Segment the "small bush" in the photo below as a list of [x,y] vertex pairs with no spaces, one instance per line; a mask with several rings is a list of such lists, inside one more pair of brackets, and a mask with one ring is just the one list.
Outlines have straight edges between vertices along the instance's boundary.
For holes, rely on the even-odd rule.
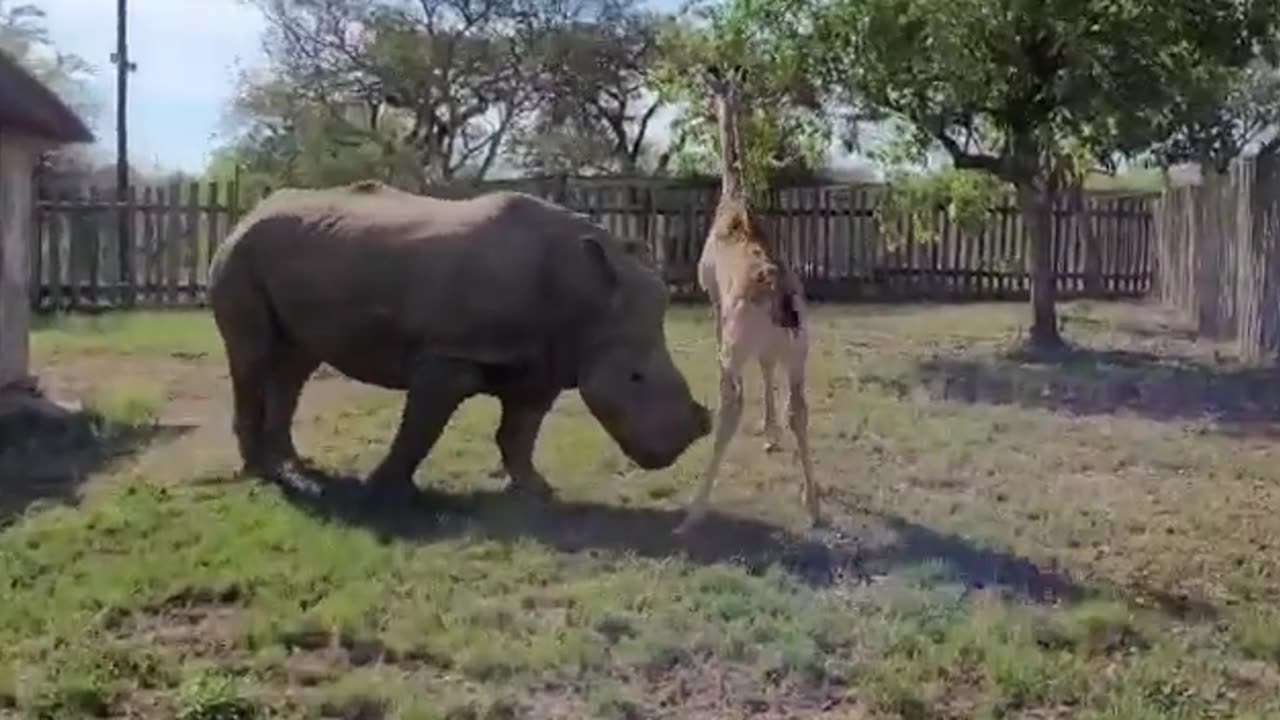
[[177,720],[252,720],[259,716],[257,705],[243,694],[238,682],[235,678],[218,671],[206,671],[195,675],[184,682],[179,691]]
[[86,409],[108,426],[127,428],[142,428],[152,426],[156,423],[167,398],[163,387],[133,383],[107,383],[100,387],[86,400]]
[[1041,646],[1051,649],[1065,649],[1081,652],[1089,656],[1108,654],[1132,647],[1144,648],[1150,645],[1142,633],[1131,610],[1123,602],[1087,602],[1062,613],[1056,613],[1049,619],[1036,625],[1036,639]]
[[1247,618],[1236,626],[1234,633],[1236,644],[1247,657],[1280,665],[1280,615],[1258,614]]

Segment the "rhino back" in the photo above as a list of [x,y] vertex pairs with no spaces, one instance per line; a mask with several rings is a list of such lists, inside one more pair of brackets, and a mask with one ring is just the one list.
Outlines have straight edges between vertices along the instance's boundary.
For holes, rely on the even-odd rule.
[[464,201],[441,200],[390,190],[355,192],[339,190],[280,192],[265,201],[227,241],[214,273],[251,273],[281,330],[288,338],[358,380],[399,387],[414,358],[425,351],[496,363],[535,363],[546,360],[548,339],[569,322],[556,302],[557,288],[547,286],[565,273],[547,273],[548,264],[566,259],[564,234],[576,220],[571,213],[528,196],[512,193],[495,193]]

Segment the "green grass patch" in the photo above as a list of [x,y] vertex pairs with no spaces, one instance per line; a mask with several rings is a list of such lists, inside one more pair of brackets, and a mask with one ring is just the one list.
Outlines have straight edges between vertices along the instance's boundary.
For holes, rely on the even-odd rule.
[[1241,618],[1234,631],[1235,642],[1243,654],[1250,658],[1265,661],[1280,667],[1280,614],[1265,610],[1259,610]]
[[152,426],[159,420],[160,414],[167,400],[165,389],[154,384],[148,384],[135,381],[109,383],[95,388],[85,400],[85,410],[107,426],[125,428],[144,428]]
[[202,670],[188,677],[178,689],[176,720],[252,720],[262,715],[258,705],[248,697],[239,680],[233,676],[217,670]]
[[59,314],[36,317],[33,324],[32,349],[38,355],[71,355],[83,353],[109,353],[146,355],[199,354],[221,355],[222,344],[209,311],[175,310],[100,314],[90,316]]
[[[41,718],[88,717],[108,713],[187,718],[337,716],[430,719],[504,717],[652,717],[686,706],[809,717],[825,706],[887,718],[1004,717],[1175,718],[1276,716],[1280,633],[1265,600],[1280,591],[1265,549],[1280,533],[1272,471],[1280,452],[1239,425],[1228,431],[1191,414],[1186,397],[1159,393],[1165,417],[1134,401],[1175,387],[1198,348],[1156,335],[1127,333],[1144,311],[1096,304],[1068,306],[1068,332],[1081,345],[1117,353],[1053,364],[1012,361],[1004,351],[1025,320],[1022,306],[816,308],[808,383],[813,451],[826,509],[867,574],[814,585],[793,567],[804,514],[791,453],[766,454],[747,430],[760,419],[759,376],[748,369],[746,413],[712,500],[716,513],[731,516],[689,540],[670,539],[669,527],[692,495],[710,447],[704,441],[664,472],[641,473],[625,460],[571,392],[546,420],[535,457],[560,497],[546,507],[478,496],[473,511],[415,515],[403,527],[351,520],[341,511],[311,513],[270,487],[226,476],[233,441],[209,436],[211,460],[151,455],[148,464],[102,471],[78,506],[32,510],[0,533],[0,711]],[[107,425],[145,427],[165,412],[168,394],[109,372],[160,355],[221,352],[207,312],[181,312],[50,319],[35,334],[51,372],[74,372],[83,355],[99,354],[86,404]],[[296,427],[299,449],[324,467],[360,475],[380,459],[399,419],[399,395],[373,392],[321,406]],[[497,403],[480,397],[461,407],[417,478],[424,486],[459,495],[495,492]],[[676,308],[667,322],[673,352],[700,400],[716,405],[714,344],[704,308]],[[183,363],[165,386],[209,402],[211,423],[226,423],[230,395],[219,363]],[[1061,568],[1084,598],[1039,603],[1025,586],[1046,585]],[[1061,412],[1045,395],[1130,402],[1116,411]],[[1267,397],[1270,390],[1206,369],[1229,397]],[[1201,617],[1177,609],[1178,598],[1211,606]],[[1147,362],[1135,348],[1181,362]]]

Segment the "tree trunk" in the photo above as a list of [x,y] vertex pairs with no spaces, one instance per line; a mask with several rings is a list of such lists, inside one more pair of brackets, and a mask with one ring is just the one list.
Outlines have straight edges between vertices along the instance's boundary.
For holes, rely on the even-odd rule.
[[1031,181],[1017,183],[1017,194],[1019,209],[1023,217],[1028,237],[1028,259],[1030,263],[1031,285],[1032,323],[1029,336],[1029,346],[1035,350],[1053,350],[1061,348],[1064,344],[1058,330],[1055,303],[1055,288],[1056,280],[1053,269],[1052,246],[1052,204],[1053,194],[1051,184],[1043,178],[1036,178]]

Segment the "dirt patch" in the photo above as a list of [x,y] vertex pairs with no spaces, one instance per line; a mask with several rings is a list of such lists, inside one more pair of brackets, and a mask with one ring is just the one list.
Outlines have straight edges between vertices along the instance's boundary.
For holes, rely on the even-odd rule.
[[[106,353],[92,353],[75,356],[57,356],[41,369],[41,384],[61,398],[92,398],[103,390],[103,378],[112,378],[111,387],[145,389],[161,398],[154,420],[159,427],[183,428],[185,432],[162,443],[151,443],[146,452],[137,456],[135,470],[159,481],[194,481],[234,473],[240,463],[231,429],[232,395],[227,369],[221,359],[203,355],[176,354],[164,356],[118,355]],[[294,426],[296,434],[330,410],[383,391],[349,380],[325,366],[315,372],[304,388]]]
[[845,703],[848,689],[828,678],[819,682],[804,682],[793,679],[773,677],[757,668],[728,664],[712,656],[705,656],[683,663],[652,679],[640,678],[636,685],[658,716],[714,719],[745,716],[765,720],[811,716],[837,708]]
[[176,593],[165,600],[125,616],[108,619],[108,627],[117,638],[138,644],[179,660],[193,658],[228,660],[243,653],[237,646],[244,619],[241,592],[235,585],[220,589],[192,588]]

